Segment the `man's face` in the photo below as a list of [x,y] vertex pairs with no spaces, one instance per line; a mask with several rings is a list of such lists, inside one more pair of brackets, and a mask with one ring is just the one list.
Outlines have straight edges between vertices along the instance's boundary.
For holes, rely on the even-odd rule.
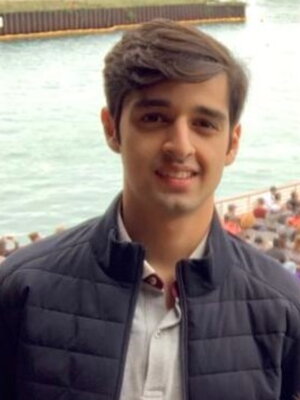
[[229,121],[227,77],[221,74],[209,80],[201,83],[191,83],[168,81],[129,94],[124,102],[119,127],[121,142],[116,139],[116,131],[111,118],[102,117],[106,130],[107,139],[110,147],[121,154],[124,172],[123,200],[125,204],[147,210],[158,210],[171,215],[180,215],[197,212],[202,207],[213,205],[214,192],[221,178],[223,168],[234,160],[239,140],[240,126],[235,127],[232,131],[231,149],[229,147],[230,126]]

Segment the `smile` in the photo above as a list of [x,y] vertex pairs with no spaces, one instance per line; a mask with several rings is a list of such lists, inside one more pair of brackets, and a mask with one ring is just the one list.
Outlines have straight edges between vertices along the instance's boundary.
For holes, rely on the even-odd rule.
[[195,177],[196,176],[200,174],[196,171],[191,169],[183,169],[185,170],[180,169],[176,170],[177,169],[163,169],[163,168],[155,171],[157,175],[161,178],[166,179],[179,180],[180,181],[188,180]]
[[199,174],[193,171],[156,171],[156,173],[160,176],[164,178],[169,178],[173,179],[184,180],[189,179]]

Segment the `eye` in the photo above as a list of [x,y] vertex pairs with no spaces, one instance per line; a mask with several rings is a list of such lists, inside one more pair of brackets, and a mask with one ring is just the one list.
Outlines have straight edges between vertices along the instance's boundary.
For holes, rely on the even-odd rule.
[[206,118],[199,118],[194,121],[194,126],[198,128],[204,128],[206,130],[217,130],[218,128],[216,124],[210,120]]
[[152,113],[147,113],[143,115],[142,114],[141,121],[144,123],[154,124],[159,123],[163,123],[167,121],[167,118],[160,113],[156,112],[150,112]]

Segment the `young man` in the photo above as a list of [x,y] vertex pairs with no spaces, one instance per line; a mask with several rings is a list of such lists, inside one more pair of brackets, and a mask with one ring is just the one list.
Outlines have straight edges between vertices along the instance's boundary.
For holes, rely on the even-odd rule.
[[0,398],[4,400],[144,400],[148,399],[179,400],[291,400],[300,390],[300,287],[279,264],[223,230],[214,209],[214,195],[224,168],[234,161],[238,148],[241,130],[239,120],[247,90],[247,80],[243,69],[224,46],[200,31],[169,21],[153,21],[126,33],[106,57],[104,73],[107,104],[101,115],[108,145],[122,157],[124,176],[123,191],[103,216],[28,247],[9,258],[1,269],[0,316]]

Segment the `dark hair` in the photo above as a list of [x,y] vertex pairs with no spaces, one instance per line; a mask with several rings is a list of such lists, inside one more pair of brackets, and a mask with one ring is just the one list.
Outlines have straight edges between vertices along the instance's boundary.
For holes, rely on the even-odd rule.
[[143,24],[125,33],[121,39],[112,49],[105,58],[104,74],[105,90],[108,108],[118,128],[124,99],[131,91],[144,88],[165,80],[174,80],[190,82],[200,82],[205,81],[225,71],[228,78],[229,96],[229,116],[231,128],[237,123],[240,117],[246,97],[248,85],[248,79],[244,69],[227,48],[215,39],[193,27],[184,25],[170,20],[154,20]]
[[297,191],[293,191],[290,193],[290,197],[293,199],[297,198],[298,196],[298,195]]
[[233,211],[238,207],[234,204],[232,203],[227,206],[228,211]]
[[281,200],[281,196],[282,197],[280,192],[277,192],[277,194],[276,192],[274,196],[275,200]]
[[263,197],[259,197],[258,199],[257,197],[257,203],[260,204],[265,204],[265,199]]
[[264,242],[263,238],[260,236],[255,236],[254,241],[255,244],[263,244]]

